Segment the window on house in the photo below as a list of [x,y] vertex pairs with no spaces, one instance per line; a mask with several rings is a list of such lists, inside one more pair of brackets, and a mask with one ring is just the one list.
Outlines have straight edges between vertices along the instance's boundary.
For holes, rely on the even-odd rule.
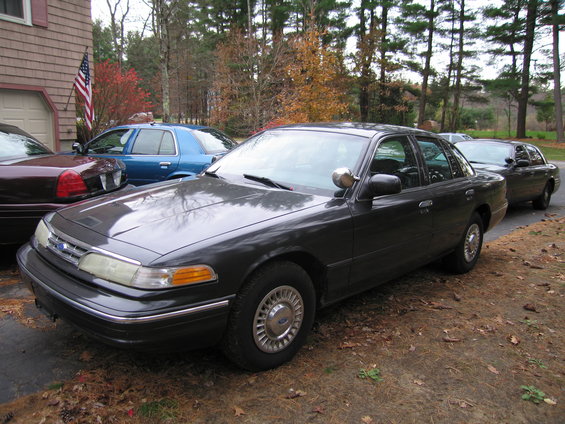
[[0,13],[22,19],[24,18],[24,7],[23,0],[0,0]]

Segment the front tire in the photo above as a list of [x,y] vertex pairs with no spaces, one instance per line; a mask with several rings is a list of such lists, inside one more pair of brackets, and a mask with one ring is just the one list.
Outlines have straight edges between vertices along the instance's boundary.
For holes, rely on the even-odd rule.
[[465,273],[471,270],[475,265],[478,260],[482,246],[483,238],[483,223],[479,214],[475,212],[472,216],[465,230],[463,237],[453,252],[444,259],[444,262],[448,269],[453,272],[459,274]]
[[551,198],[552,191],[550,182],[547,182],[541,195],[532,201],[533,208],[537,210],[545,210],[548,208]]
[[314,320],[316,303],[315,292],[311,279],[304,269],[292,262],[278,261],[266,265],[255,272],[241,290],[234,302],[222,346],[226,356],[240,367],[252,371],[260,371],[276,367],[290,360],[305,342]]

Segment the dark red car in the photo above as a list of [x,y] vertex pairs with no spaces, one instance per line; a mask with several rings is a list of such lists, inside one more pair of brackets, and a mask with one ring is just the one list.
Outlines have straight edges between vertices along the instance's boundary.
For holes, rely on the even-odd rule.
[[0,123],[0,244],[14,244],[26,242],[33,233],[38,222],[45,213],[74,202],[119,189],[127,185],[127,177],[124,163],[115,159],[103,159],[84,156],[56,155],[40,142],[16,126]]

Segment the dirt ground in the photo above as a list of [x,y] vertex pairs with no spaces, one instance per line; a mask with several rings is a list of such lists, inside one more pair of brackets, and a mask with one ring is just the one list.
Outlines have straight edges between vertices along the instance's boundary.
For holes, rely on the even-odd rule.
[[[71,340],[85,365],[72,380],[56,382],[44,391],[0,406],[0,423],[366,423],[565,423],[565,333],[564,306],[565,284],[565,218],[548,217],[544,222],[520,229],[507,236],[485,245],[478,266],[469,274],[457,276],[444,273],[439,265],[433,265],[320,312],[309,341],[292,362],[274,370],[254,374],[240,371],[215,350],[154,356],[117,350],[87,342],[82,335]],[[0,306],[0,313],[10,313],[29,327],[45,325],[26,318],[22,304],[31,299],[15,300]]]

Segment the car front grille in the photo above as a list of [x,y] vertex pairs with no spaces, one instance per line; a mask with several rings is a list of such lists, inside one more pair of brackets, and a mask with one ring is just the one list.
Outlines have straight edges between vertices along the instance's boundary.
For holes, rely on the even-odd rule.
[[83,255],[87,253],[88,249],[87,249],[67,240],[63,237],[52,232],[51,232],[48,238],[48,243],[47,247],[52,253],[70,263],[77,265],[80,259]]

